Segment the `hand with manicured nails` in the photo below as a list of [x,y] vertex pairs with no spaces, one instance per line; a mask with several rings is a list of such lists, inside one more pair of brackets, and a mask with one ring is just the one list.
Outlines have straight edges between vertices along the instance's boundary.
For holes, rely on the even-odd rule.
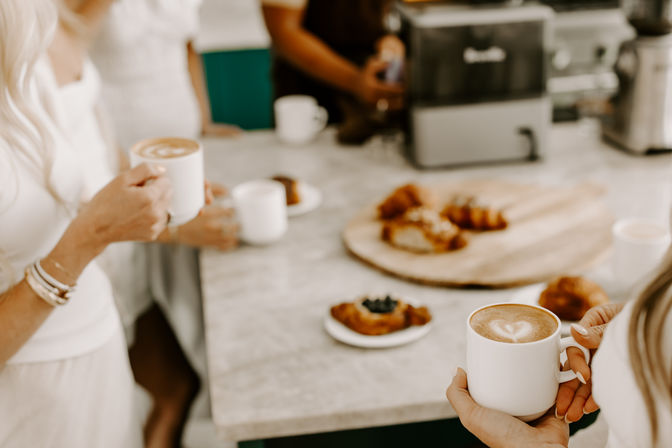
[[569,439],[569,427],[564,421],[555,418],[552,411],[539,419],[529,424],[502,412],[480,406],[470,396],[468,389],[466,372],[459,368],[451,384],[447,390],[446,395],[458,415],[463,426],[489,447],[494,448],[556,448],[567,447]]
[[[558,393],[555,412],[557,417],[569,423],[578,421],[585,414],[595,412],[599,407],[592,396],[591,370],[580,350],[571,347],[566,350],[568,359],[563,368],[573,370],[580,378],[561,384]],[[592,359],[601,342],[603,334],[608,324],[623,308],[624,303],[609,303],[591,308],[584,316],[579,323],[571,325],[571,335],[581,345],[590,350]]]
[[165,168],[143,164],[119,175],[111,181],[83,206],[73,223],[78,228],[91,233],[91,237],[102,250],[108,244],[120,241],[153,241],[164,229],[168,220],[168,212],[172,191],[169,180],[164,176]]

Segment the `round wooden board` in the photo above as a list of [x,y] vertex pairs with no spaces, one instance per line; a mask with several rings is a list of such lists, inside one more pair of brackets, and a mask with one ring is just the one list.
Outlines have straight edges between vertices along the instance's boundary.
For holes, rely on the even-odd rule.
[[482,232],[467,232],[468,245],[461,250],[436,254],[418,254],[396,248],[380,240],[381,223],[377,218],[377,203],[361,211],[346,226],[343,235],[345,245],[352,254],[371,265],[396,276],[426,284],[453,286],[475,285],[493,287],[508,287],[544,281],[559,275],[579,274],[603,258],[610,248],[613,217],[600,197],[605,193],[601,187],[591,184],[583,184],[572,187],[555,187],[519,184],[494,180],[475,180],[456,183],[446,183],[429,186],[446,202],[456,194],[473,195],[494,208],[503,209],[509,222],[508,228],[500,231]]

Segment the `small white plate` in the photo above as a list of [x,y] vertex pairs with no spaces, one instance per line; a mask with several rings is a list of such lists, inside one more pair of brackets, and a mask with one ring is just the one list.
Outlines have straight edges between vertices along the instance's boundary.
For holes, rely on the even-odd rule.
[[[538,301],[541,294],[547,286],[545,283],[537,283],[522,288],[513,294],[513,298],[509,302],[541,306]],[[577,321],[571,321],[561,320],[561,332],[562,336],[570,334],[570,325]]]
[[322,194],[320,190],[313,186],[307,183],[299,181],[297,187],[299,195],[301,199],[299,203],[287,207],[287,213],[289,217],[301,215],[309,212],[319,207],[322,201]]
[[[324,326],[327,333],[338,341],[348,345],[363,348],[389,348],[407,344],[423,337],[431,330],[432,325],[432,321],[422,326],[412,326],[406,329],[383,335],[374,336],[370,335],[363,335],[352,330],[335,319],[334,319],[328,311],[324,321]],[[408,303],[414,306],[420,306],[417,301],[403,299]]]

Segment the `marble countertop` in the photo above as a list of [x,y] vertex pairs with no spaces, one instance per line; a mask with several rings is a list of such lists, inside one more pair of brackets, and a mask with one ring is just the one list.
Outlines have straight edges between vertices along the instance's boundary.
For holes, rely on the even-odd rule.
[[[339,147],[328,130],[314,143],[301,147],[282,146],[271,131],[251,132],[237,140],[206,140],[206,174],[210,179],[231,186],[243,181],[282,173],[297,177],[321,189],[324,198],[320,209],[291,219],[288,233],[281,242],[265,247],[243,246],[232,252],[202,251],[201,261],[207,348],[214,422],[222,438],[238,441],[450,418],[456,415],[443,394],[457,365],[465,365],[465,317],[478,306],[511,299],[520,290],[454,289],[421,286],[388,276],[347,255],[340,236],[346,222],[362,207],[378,200],[402,182],[496,178],[521,182],[566,185],[591,180],[607,187],[606,201],[616,218],[636,215],[667,220],[670,207],[672,155],[632,157],[601,142],[595,121],[555,125],[550,136],[550,146],[540,162],[422,171],[412,168],[393,145],[377,140],[362,148]],[[331,304],[374,291],[383,291],[414,298],[430,306],[435,319],[432,331],[419,341],[398,348],[371,350],[354,348],[335,341],[323,330],[323,320]],[[609,271],[604,264],[596,272]]]

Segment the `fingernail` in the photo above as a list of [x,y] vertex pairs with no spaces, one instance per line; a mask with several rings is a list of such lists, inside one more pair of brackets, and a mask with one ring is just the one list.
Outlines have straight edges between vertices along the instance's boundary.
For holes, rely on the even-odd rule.
[[565,415],[564,419],[565,423],[569,424],[572,423],[573,423],[573,422],[569,420],[567,415]]
[[564,417],[559,416],[558,413],[557,407],[556,406],[554,413],[555,413],[555,417],[558,419],[562,419]]
[[576,375],[580,382],[584,384],[586,384],[586,381],[583,376],[580,372],[576,372]]
[[156,167],[158,172],[163,174],[164,173],[166,172],[166,168],[165,167],[161,165],[157,165],[157,167]]
[[458,372],[458,367],[455,367],[453,371],[453,378],[457,376]]
[[576,331],[580,334],[584,336],[588,335],[588,330],[584,327],[578,324],[574,323],[573,322],[570,326]]

